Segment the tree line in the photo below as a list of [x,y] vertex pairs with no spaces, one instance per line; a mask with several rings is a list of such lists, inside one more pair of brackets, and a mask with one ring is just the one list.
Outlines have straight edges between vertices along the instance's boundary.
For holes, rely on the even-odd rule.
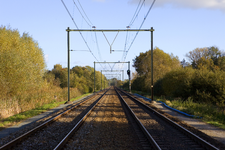
[[[12,29],[9,27],[1,26],[0,29],[0,105],[0,118],[3,118],[12,115],[41,106],[44,104],[50,103],[56,101],[63,101],[67,99],[67,78],[68,80],[67,72],[68,68],[63,68],[60,64],[56,64],[52,70],[46,70],[46,66],[42,49],[40,48],[38,44],[28,33],[23,33],[21,36],[17,29]],[[70,70],[70,78],[71,98],[87,93],[93,92],[94,88],[94,68],[88,66],[84,67],[76,66]],[[95,76],[96,83],[95,90],[99,90],[103,87],[108,87],[108,81],[105,76],[100,73],[102,72],[96,71]],[[102,82],[103,79],[106,82]]]
[[[211,47],[197,48],[193,50],[186,54],[187,59],[188,57],[189,63],[184,60],[180,62],[178,58],[172,54],[167,54],[157,47],[153,51],[153,68],[154,90],[154,95],[160,96],[173,97],[178,97],[185,101],[191,98],[194,101],[200,103],[210,103],[218,106],[221,110],[225,110],[225,53],[216,46]],[[134,66],[137,72],[133,74],[132,85],[132,89],[136,90],[150,93],[151,79],[151,51],[146,51],[148,52],[142,53],[133,60],[133,68]],[[125,83],[124,86],[128,86]]]
[[[76,88],[83,93],[90,93],[94,91],[94,68],[93,68],[89,66],[82,67],[80,66],[74,66],[70,71],[70,87],[72,88]],[[53,69],[46,72],[44,76],[44,79],[54,85],[59,86],[62,88],[68,87],[68,68],[62,68],[62,65],[58,64],[56,64]],[[108,81],[104,75],[99,71],[95,71],[95,90],[100,90],[104,88],[104,87],[108,87]]]
[[[22,37],[17,30],[13,30],[5,27],[1,27],[0,30],[0,78],[1,95],[6,94],[10,96],[18,95],[27,90],[39,88],[45,84],[44,82],[46,81],[50,84],[63,88],[67,87],[67,82],[68,78],[67,73],[68,68],[62,68],[61,64],[56,64],[52,70],[45,70],[46,66],[42,49],[38,45],[38,43],[27,33],[23,33]],[[94,84],[94,69],[89,66],[84,67],[76,66],[71,69],[70,80],[70,87],[79,89],[83,93],[93,92]],[[101,90],[101,79],[106,80],[106,77],[96,70],[95,74],[96,86],[95,85],[96,90]],[[104,83],[108,86],[107,82]]]

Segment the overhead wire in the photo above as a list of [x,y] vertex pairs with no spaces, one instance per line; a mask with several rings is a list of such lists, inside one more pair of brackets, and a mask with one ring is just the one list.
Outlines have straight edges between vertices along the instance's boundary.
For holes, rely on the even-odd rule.
[[[141,2],[142,0],[140,0],[135,12],[133,16],[129,25],[131,27],[134,22],[136,19],[145,1],[146,0],[143,0],[142,4],[141,3]],[[141,4],[141,7],[140,5]],[[140,7],[140,8],[139,9],[139,7]]]
[[91,24],[93,25],[93,23],[92,23],[87,15],[84,10],[79,0],[77,0],[83,12],[87,19],[90,23]]
[[[73,1],[74,3],[82,17],[89,26],[90,26],[94,25],[92,23],[85,12],[79,0],[77,0],[84,14],[84,15],[82,13],[78,7],[74,0]],[[145,0],[141,3],[142,0],[140,0],[133,16],[130,22],[129,26],[132,26],[134,22],[139,14],[140,11],[144,4]],[[124,51],[122,58],[125,60],[129,51],[135,40],[139,32],[138,30],[130,45],[128,49],[126,51],[127,45],[128,33],[127,33],[125,42]],[[156,0],[153,0],[153,1],[150,7],[141,24],[139,28],[139,30],[141,29],[146,19],[154,4]],[[89,51],[97,61],[98,62],[99,62],[98,60],[93,53],[90,48],[80,30],[79,32],[86,45],[89,50]],[[77,29],[79,30],[79,29],[76,23],[70,13],[63,0],[61,0],[68,13]],[[101,60],[101,56],[98,43],[97,36],[95,32],[96,46],[97,44],[98,53]],[[114,63],[113,68],[115,65]],[[100,65],[102,66],[101,63]],[[85,18],[84,16],[85,15]]]
[[97,36],[95,31],[95,34],[96,43],[98,51],[98,52],[100,59],[101,60],[102,60],[100,51],[98,41]]
[[[79,32],[87,47],[89,51],[96,60],[98,62],[99,62],[97,58],[95,56],[91,50],[84,37],[81,32],[80,30]],[[74,20],[74,19],[70,13],[68,9],[63,0],[61,0],[61,1],[66,9],[74,24],[78,30],[79,30],[79,29],[75,21]],[[99,65],[103,66],[101,64]],[[102,68],[103,68],[104,67],[102,67]]]
[[[86,17],[85,19],[84,15],[82,13],[74,0],[73,0],[74,4],[78,10],[83,19],[86,21],[87,24],[91,27],[93,25],[87,16],[86,13],[84,11],[80,3],[79,4],[82,9],[82,11],[83,11]],[[87,20],[86,19],[87,18]],[[79,1],[78,1],[79,2]],[[88,20],[88,21],[87,20]],[[89,22],[88,22],[89,21]]]
[[[82,13],[78,7],[74,0],[73,1],[74,3],[82,17],[90,27],[94,25],[93,24],[90,20],[83,8],[79,0],[77,0],[80,7],[83,12],[83,15]],[[102,61],[101,54],[99,47],[97,36],[95,31],[95,40],[98,52],[98,53],[100,60],[101,61]],[[85,18],[86,16],[86,20]]]
[[[139,28],[139,31],[141,29],[146,19],[154,4],[156,0],[153,0],[153,1],[149,9],[142,22]],[[128,49],[125,53],[126,53],[124,59],[125,61],[127,54],[128,53],[136,38],[139,32],[138,30],[137,33],[136,33],[134,38],[131,43]]]
[[[139,0],[139,2],[134,14],[130,22],[128,27],[126,28],[130,28],[133,24],[137,17],[140,12],[141,9],[145,1],[146,0],[143,0],[143,3],[142,0]],[[126,36],[124,49],[123,54],[121,60],[121,61],[125,60],[126,56],[126,52],[127,42],[128,36],[128,32],[127,30]],[[121,67],[122,68],[124,64],[122,64]]]
[[[123,60],[123,59],[125,56],[127,43],[128,36],[128,32],[127,30],[126,35],[125,42],[123,54],[121,60],[122,62]],[[120,68],[121,69],[124,65],[124,64],[123,62]]]

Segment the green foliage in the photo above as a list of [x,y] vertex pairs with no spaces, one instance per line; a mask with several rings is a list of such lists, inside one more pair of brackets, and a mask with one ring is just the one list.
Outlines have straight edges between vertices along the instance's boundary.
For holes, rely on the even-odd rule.
[[224,87],[225,83],[225,72],[221,71],[215,71],[215,72],[208,70],[196,70],[193,79],[192,84],[192,88],[191,95],[192,95],[194,100],[196,100],[200,102],[208,102],[216,104],[218,104],[222,109],[225,105],[225,91]]
[[188,97],[192,97],[195,102],[208,103],[218,104],[218,106],[222,109],[224,108],[225,98],[225,92],[224,88],[225,82],[225,72],[217,70],[215,72],[205,69],[198,70],[190,68],[182,68],[174,70],[173,70],[167,73],[162,80],[163,91],[164,91],[166,96],[179,97],[183,99],[188,99]]
[[[137,89],[135,90],[139,89],[141,91],[147,91],[146,87],[144,86],[143,86],[145,78],[143,77],[145,76],[139,76],[141,77],[137,77],[134,81],[133,79],[132,85],[132,89]],[[129,83],[128,84],[129,86]]]
[[225,56],[224,52],[220,51],[218,47],[215,47],[214,46],[207,48],[208,47],[201,48],[197,48],[190,52],[186,54],[186,58],[187,56],[191,62],[193,68],[196,69],[200,69],[217,70],[225,70]]
[[154,95],[159,96],[165,95],[164,96],[166,95],[164,90],[163,87],[163,78],[160,79],[155,82],[157,83],[154,83],[154,91],[153,89]]
[[[80,92],[85,93],[93,92],[94,88],[94,69],[89,66],[84,67],[76,66],[70,70],[70,87],[79,89]],[[44,78],[46,78],[48,82],[54,83],[54,85],[55,85],[59,84],[61,88],[63,88],[67,87],[68,83],[68,72],[67,68],[61,68],[63,67],[59,64],[56,64],[52,70],[53,71],[49,71],[46,73]],[[96,71],[95,72],[95,88],[96,90],[100,90],[102,85],[102,89],[103,88],[108,86],[108,81],[107,81],[105,76],[100,73],[102,72]],[[54,75],[54,80],[53,78]],[[105,83],[105,87],[104,85]]]
[[[153,50],[153,78],[153,83],[162,78],[165,74],[173,69],[175,69],[181,67],[178,57],[173,56],[173,54],[169,55],[170,54],[165,53],[157,47]],[[138,74],[139,78],[133,79],[139,81],[133,81],[134,84],[138,83],[139,85],[131,86],[135,88],[137,87],[138,88],[142,87],[142,89],[146,91],[150,89],[151,83],[151,51],[146,51],[148,52],[142,53],[133,60],[134,64],[133,66],[134,66]]]
[[166,99],[159,98],[158,100],[161,101],[165,102],[167,105],[171,107],[187,113],[190,114],[197,116],[203,117],[203,121],[204,121],[211,124],[218,126],[224,129],[225,129],[225,115],[222,111],[218,111],[217,106],[212,104],[206,103],[200,103],[196,102],[191,98],[189,97],[186,101],[178,100],[180,99],[170,101]]
[[[124,80],[123,83],[122,88],[126,90],[129,90],[129,80],[127,79],[128,80]],[[131,84],[133,85],[131,86],[135,85],[137,84]],[[134,87],[132,87],[132,88],[133,88]]]
[[175,69],[171,71],[166,74],[165,75],[162,80],[162,88],[165,93],[166,96],[179,97],[186,99],[190,96],[191,84],[194,72],[194,69],[188,67],[186,68],[181,68]]
[[[225,66],[225,57],[224,52],[220,51],[217,47],[212,47],[206,48],[197,48],[185,55],[191,60],[191,66],[184,60],[180,63],[184,66],[182,67],[179,66],[178,59],[172,55],[165,54],[163,51],[156,48],[153,53],[154,55],[154,75],[154,94],[158,96],[163,96],[173,98],[179,98],[181,102],[186,103],[190,98],[196,103],[208,104],[211,105],[216,106],[218,112],[224,115],[225,111],[225,74],[224,70]],[[143,92],[148,92],[151,79],[150,53],[149,51],[145,53],[142,53],[134,59],[134,66],[136,69],[138,75],[133,79],[132,84],[132,89],[136,90],[140,90]],[[185,110],[190,112],[192,110]]]

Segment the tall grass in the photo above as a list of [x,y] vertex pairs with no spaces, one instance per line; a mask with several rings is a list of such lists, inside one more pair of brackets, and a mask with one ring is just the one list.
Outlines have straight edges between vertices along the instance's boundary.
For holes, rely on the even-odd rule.
[[[67,88],[62,89],[62,88],[55,86],[45,86],[38,89],[32,89],[28,91],[23,92],[18,95],[12,97],[8,96],[1,96],[0,99],[0,119],[4,118],[29,110],[43,106],[44,104],[48,104],[48,103],[65,101],[67,98]],[[71,98],[73,98],[81,95],[81,94],[77,88],[71,88]]]
[[212,124],[221,128],[225,129],[225,112],[220,109],[215,105],[208,103],[198,103],[194,102],[191,98],[187,99],[189,100],[183,101],[180,99],[176,99],[170,100],[166,99],[163,97],[159,97],[158,96],[157,101],[162,101],[166,103],[167,105],[171,107],[187,113],[193,115],[202,117],[202,120],[205,122]]
[[[53,100],[51,103],[45,104],[40,107],[37,107],[37,108],[22,112],[12,116],[2,119],[0,119],[0,130],[4,129],[5,128],[16,124],[23,120],[27,119],[40,114],[48,110],[56,107],[60,105],[65,103],[67,100],[62,101],[60,102],[56,102],[56,100]],[[79,96],[75,97],[77,98],[72,98],[71,101],[75,101],[81,98],[82,97],[89,95],[89,93]]]

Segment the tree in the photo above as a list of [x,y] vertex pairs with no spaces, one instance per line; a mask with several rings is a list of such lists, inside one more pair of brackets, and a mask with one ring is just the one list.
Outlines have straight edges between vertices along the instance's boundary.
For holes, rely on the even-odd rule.
[[195,73],[195,74],[193,77],[191,94],[194,100],[200,102],[208,102],[216,104],[220,107],[223,107],[224,109],[225,103],[225,91],[224,87],[225,83],[225,72],[223,71],[212,71],[204,69],[200,70],[196,70]]
[[197,48],[192,51],[190,51],[190,52],[186,54],[186,58],[187,56],[191,62],[192,67],[195,69],[196,69],[198,68],[200,63],[202,64],[202,60],[203,62],[205,58],[205,60],[210,58],[208,56],[209,51],[207,47],[203,47],[205,48]]
[[[60,87],[63,88],[67,87],[68,85],[68,72],[67,68],[62,68],[62,65],[58,64],[56,64],[52,70],[52,72],[55,76],[55,79],[60,81]],[[70,77],[70,78],[71,79],[73,76]]]
[[37,42],[33,40],[34,39],[27,34],[29,33],[24,33],[21,37],[18,30],[13,30],[9,28],[4,27],[0,27],[0,79],[1,77],[0,83],[0,87],[4,87],[4,89],[0,89],[0,91],[5,91],[5,94],[14,95],[19,94],[27,90],[38,88],[42,85],[43,81],[43,77],[45,70],[45,63],[42,50],[39,46]]
[[188,62],[187,63],[185,59],[184,59],[180,62],[182,66],[182,67],[186,67],[190,65]]
[[218,47],[213,46],[211,47],[197,48],[190,52],[186,54],[186,58],[187,56],[191,62],[193,68],[196,69],[204,69],[215,70],[219,69],[221,70],[225,70],[225,61],[224,52],[220,51],[218,48]]
[[[165,53],[157,47],[153,49],[153,81],[154,83],[165,75],[165,74],[173,69],[181,67],[178,57],[173,56],[173,54],[168,55],[170,54]],[[143,76],[142,77],[141,81],[143,81],[143,83],[138,83],[140,84],[148,89],[150,89],[151,79],[151,51],[146,51],[148,52],[142,53],[133,60],[134,63],[133,68],[134,66],[139,76]],[[144,81],[143,79],[144,77]]]
[[166,73],[162,80],[162,88],[165,93],[166,96],[179,97],[184,98],[182,99],[186,99],[192,94],[190,94],[192,79],[195,72],[193,71],[196,71],[192,68],[190,67],[186,67],[184,68],[180,68],[171,70],[170,72]]

